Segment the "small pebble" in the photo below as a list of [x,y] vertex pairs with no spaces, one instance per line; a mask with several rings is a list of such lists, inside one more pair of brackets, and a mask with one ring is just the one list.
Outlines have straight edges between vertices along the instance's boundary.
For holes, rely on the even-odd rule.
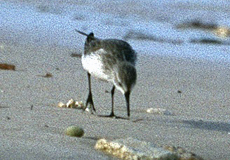
[[75,126],[71,126],[67,128],[65,132],[66,135],[71,136],[78,137],[82,137],[84,135],[84,131],[81,127]]

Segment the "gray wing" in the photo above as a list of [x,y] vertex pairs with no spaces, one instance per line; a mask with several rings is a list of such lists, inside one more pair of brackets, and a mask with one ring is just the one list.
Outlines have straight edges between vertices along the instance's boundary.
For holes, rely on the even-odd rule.
[[128,43],[122,40],[112,39],[106,39],[101,41],[103,42],[101,47],[105,49],[107,52],[112,54],[113,56],[118,58],[118,59],[127,61],[134,65],[135,65],[137,59],[137,55],[136,53]]

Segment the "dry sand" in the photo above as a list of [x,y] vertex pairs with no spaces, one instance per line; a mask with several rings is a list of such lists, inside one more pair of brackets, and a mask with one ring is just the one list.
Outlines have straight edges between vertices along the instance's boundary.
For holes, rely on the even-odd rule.
[[[104,159],[112,159],[102,153],[95,150],[94,146],[98,138],[104,138],[113,139],[127,137],[131,137],[161,145],[169,145],[180,146],[201,156],[207,160],[228,160],[230,156],[230,109],[229,64],[219,64],[207,61],[183,59],[171,57],[154,56],[139,54],[137,67],[138,79],[136,86],[131,95],[131,120],[126,120],[106,118],[102,118],[74,109],[56,108],[57,103],[61,101],[65,102],[71,98],[84,101],[87,96],[87,79],[86,72],[82,69],[80,59],[69,56],[76,50],[54,46],[48,46],[20,45],[13,43],[2,43],[0,51],[2,63],[10,63],[16,65],[16,71],[10,71],[0,70],[0,160],[15,159]],[[105,92],[111,89],[111,84],[93,79],[92,86],[96,109],[99,114],[109,114],[111,107],[110,94]],[[118,90],[115,94],[115,115],[126,116],[125,99]],[[81,138],[75,138],[64,135],[64,130],[71,125],[78,125],[84,127],[85,135]],[[146,114],[146,109],[151,107],[167,109],[175,115],[164,115]],[[54,76],[46,79],[41,76],[50,73]]]

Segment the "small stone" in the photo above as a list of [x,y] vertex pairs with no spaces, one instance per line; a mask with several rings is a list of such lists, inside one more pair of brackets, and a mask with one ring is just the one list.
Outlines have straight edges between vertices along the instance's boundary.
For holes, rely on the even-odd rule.
[[81,127],[75,126],[71,126],[67,128],[65,132],[67,134],[65,135],[77,137],[82,137],[84,135],[84,131]]

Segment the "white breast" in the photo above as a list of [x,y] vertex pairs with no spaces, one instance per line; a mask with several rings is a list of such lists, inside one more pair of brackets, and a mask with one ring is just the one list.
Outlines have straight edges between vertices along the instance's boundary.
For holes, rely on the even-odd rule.
[[88,55],[83,55],[82,58],[82,64],[83,68],[93,76],[100,79],[108,81],[109,79],[110,81],[110,76],[105,74],[104,72],[103,65],[102,60],[100,54],[105,54],[106,52],[102,49],[100,49],[96,51],[95,52]]

